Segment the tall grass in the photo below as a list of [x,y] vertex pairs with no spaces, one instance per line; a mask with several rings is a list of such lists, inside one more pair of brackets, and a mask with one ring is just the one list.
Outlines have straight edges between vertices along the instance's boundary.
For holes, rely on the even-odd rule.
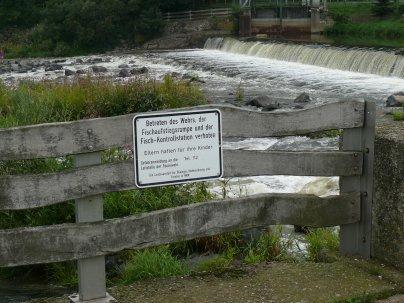
[[250,243],[246,251],[246,254],[244,260],[247,264],[253,264],[265,261],[277,261],[284,260],[288,257],[287,248],[287,243],[282,242],[282,231],[281,226],[271,231],[268,231],[262,234],[259,239],[255,242]]
[[314,229],[312,228],[306,236],[308,247],[308,257],[310,261],[317,262],[330,262],[334,261],[338,253],[339,245],[339,239],[338,234],[329,228],[318,228]]
[[175,257],[171,253],[167,245],[156,248],[133,252],[130,255],[124,267],[122,274],[122,282],[125,284],[132,284],[134,281],[151,278],[159,278],[177,275],[184,275],[189,273],[189,269]]
[[141,112],[196,105],[205,103],[205,98],[197,87],[184,83],[174,83],[171,77],[166,77],[163,83],[152,81],[137,80],[121,85],[114,85],[108,80],[97,80],[89,78],[81,79],[77,78],[73,83],[58,84],[51,82],[34,83],[30,82],[21,84],[17,89],[9,88],[0,84],[0,128],[22,125],[67,121],[89,118],[113,116],[137,112]]

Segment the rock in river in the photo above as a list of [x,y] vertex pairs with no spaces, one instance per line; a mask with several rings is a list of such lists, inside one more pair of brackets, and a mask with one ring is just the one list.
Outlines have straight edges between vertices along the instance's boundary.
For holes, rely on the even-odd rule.
[[71,76],[75,74],[75,72],[74,71],[69,69],[65,69],[65,76]]
[[306,93],[305,92],[301,94],[294,100],[294,103],[307,103],[311,101],[311,100],[310,96]]
[[52,63],[54,64],[51,64],[45,67],[45,71],[53,71],[60,70],[64,67],[61,65],[56,63]]
[[131,77],[132,75],[130,71],[128,69],[124,68],[122,69],[121,69],[118,75],[118,77],[122,77],[123,78],[127,77]]
[[404,92],[399,92],[389,96],[386,101],[386,107],[397,107],[404,106]]
[[139,68],[135,68],[130,71],[131,74],[136,75],[140,74],[144,74],[148,72],[148,68],[146,67],[143,67]]
[[95,65],[91,67],[93,72],[96,73],[102,73],[107,72],[107,68],[102,66],[97,66]]
[[261,95],[254,98],[247,102],[246,105],[248,105],[262,108],[265,111],[269,111],[274,110],[280,108],[280,104],[278,100],[274,99],[269,96],[265,95]]

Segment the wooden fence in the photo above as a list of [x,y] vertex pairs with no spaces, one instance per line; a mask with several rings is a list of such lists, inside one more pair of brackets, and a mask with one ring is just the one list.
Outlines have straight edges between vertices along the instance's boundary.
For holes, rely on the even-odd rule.
[[0,266],[4,267],[72,260],[78,260],[80,296],[72,297],[72,302],[106,297],[104,255],[127,249],[138,249],[232,231],[278,224],[291,224],[316,227],[341,225],[341,252],[345,254],[357,254],[370,257],[370,222],[371,210],[375,104],[358,100],[347,100],[298,111],[278,113],[260,112],[223,105],[211,105],[197,108],[218,108],[222,111],[223,137],[258,137],[300,135],[323,130],[343,129],[343,148],[339,151],[270,151],[226,150],[224,154],[224,177],[239,177],[263,175],[326,176],[341,176],[341,195],[322,198],[313,195],[295,194],[267,194],[188,205],[122,218],[102,220],[102,194],[113,191],[121,191],[135,188],[133,160],[114,163],[101,163],[101,150],[133,145],[132,122],[133,114],[122,116],[20,127],[0,130],[0,160],[18,160],[75,155],[76,168],[69,171],[30,175],[9,175],[0,177],[0,210],[21,210],[41,207],[76,199],[76,223],[0,230]]
[[218,17],[227,17],[231,15],[231,9],[229,8],[220,8],[216,9],[196,10],[185,11],[179,12],[168,12],[163,15],[164,19],[168,21],[171,20],[179,20],[183,19],[190,20],[197,20],[206,19],[213,16]]

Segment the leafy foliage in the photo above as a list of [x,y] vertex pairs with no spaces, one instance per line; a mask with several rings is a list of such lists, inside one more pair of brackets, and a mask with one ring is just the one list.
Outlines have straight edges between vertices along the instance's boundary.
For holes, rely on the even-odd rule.
[[[165,25],[161,13],[161,4],[166,1],[152,0],[44,0],[17,1],[5,0],[0,2],[0,36],[5,34],[12,27],[12,35],[6,39],[2,38],[4,42],[0,47],[5,48],[7,56],[54,55],[54,56],[71,55],[93,51],[102,51],[124,43],[131,45],[140,44],[160,33]],[[22,32],[21,29],[29,29]]]
[[372,8],[372,12],[375,13],[373,14],[379,17],[384,17],[389,15],[389,14],[393,13],[393,3],[389,0],[377,0],[374,4]]

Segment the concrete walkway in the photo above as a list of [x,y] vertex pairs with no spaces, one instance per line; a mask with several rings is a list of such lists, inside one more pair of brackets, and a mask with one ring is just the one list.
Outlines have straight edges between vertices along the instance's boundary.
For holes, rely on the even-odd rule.
[[[235,303],[254,303],[259,302],[272,303],[303,303],[342,302],[355,298],[359,299],[370,298],[370,301],[350,301],[354,302],[374,302],[379,299],[384,299],[396,294],[403,293],[404,281],[404,273],[400,272],[377,263],[345,259],[332,263],[288,263],[278,262],[262,264],[245,268],[235,268],[220,276],[216,276],[208,274],[202,275],[141,281],[129,286],[118,286],[110,288],[109,291],[119,302],[126,303],[140,302],[145,303],[214,303],[218,302]],[[31,301],[37,303],[66,303],[66,297]],[[397,302],[395,301],[380,301],[384,302]]]

